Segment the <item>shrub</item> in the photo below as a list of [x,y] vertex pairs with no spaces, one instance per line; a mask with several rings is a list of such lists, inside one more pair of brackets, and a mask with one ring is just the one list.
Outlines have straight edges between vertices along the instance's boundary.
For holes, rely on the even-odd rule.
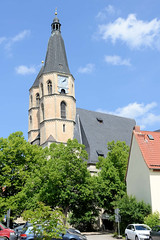
[[121,234],[124,234],[124,231],[128,224],[137,223],[144,223],[144,218],[149,214],[151,213],[151,209],[150,205],[145,203],[142,201],[138,202],[135,197],[131,196],[128,196],[127,193],[124,197],[119,200],[115,202],[115,208],[119,207],[121,219],[120,226],[121,230]]
[[144,223],[146,224],[151,228],[155,226],[160,224],[160,213],[157,211],[152,214],[150,214],[144,218]]

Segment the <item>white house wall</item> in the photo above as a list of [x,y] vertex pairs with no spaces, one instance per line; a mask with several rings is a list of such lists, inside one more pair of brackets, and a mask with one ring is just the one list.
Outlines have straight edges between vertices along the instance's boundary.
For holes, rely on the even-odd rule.
[[160,214],[160,172],[156,171],[150,171],[150,177],[151,189],[152,205],[152,212],[158,211]]
[[150,185],[149,170],[144,160],[141,152],[135,137],[133,134],[132,144],[131,149],[129,162],[127,176],[126,180],[127,184],[127,194],[130,196],[135,196],[138,201],[143,201],[151,205]]

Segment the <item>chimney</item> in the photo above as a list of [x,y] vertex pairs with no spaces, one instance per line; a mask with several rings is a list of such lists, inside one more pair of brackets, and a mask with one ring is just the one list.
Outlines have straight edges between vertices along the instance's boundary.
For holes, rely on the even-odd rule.
[[140,132],[140,126],[136,126],[132,129],[136,132]]

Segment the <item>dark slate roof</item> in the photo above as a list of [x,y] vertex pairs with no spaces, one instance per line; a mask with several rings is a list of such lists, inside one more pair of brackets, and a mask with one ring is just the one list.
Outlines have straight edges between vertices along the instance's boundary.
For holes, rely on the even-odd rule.
[[107,143],[114,140],[115,142],[119,140],[121,141],[125,141],[128,146],[130,146],[130,144],[133,128],[136,124],[135,120],[103,113],[91,111],[86,110],[77,108],[76,111],[76,123],[75,127],[74,136],[78,141],[80,143],[84,144],[88,153],[88,163],[93,164],[91,163],[95,164],[98,160],[98,156],[102,156],[106,157],[108,151],[107,147]]
[[53,31],[49,40],[48,45],[45,61],[45,63],[43,73],[56,72],[70,74],[70,71],[68,65],[65,48],[63,38],[62,40],[61,32],[59,31]]
[[34,88],[39,87],[39,78],[43,72],[44,66],[42,66],[33,84],[31,88]]
[[56,140],[54,139],[52,135],[50,135],[46,141],[47,142],[56,142]]

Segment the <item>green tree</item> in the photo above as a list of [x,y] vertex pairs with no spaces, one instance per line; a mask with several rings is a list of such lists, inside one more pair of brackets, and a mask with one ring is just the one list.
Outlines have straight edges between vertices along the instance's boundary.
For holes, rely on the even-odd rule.
[[123,181],[122,183],[119,177],[118,171],[114,166],[110,159],[100,157],[99,159],[99,163],[97,165],[98,168],[100,168],[100,172],[98,173],[97,180],[97,191],[98,196],[99,206],[105,209],[105,211],[106,209],[108,214],[113,214],[114,209],[113,207],[113,203],[119,196],[123,196],[125,192],[125,185]]
[[77,228],[82,231],[90,231],[94,230],[94,227],[96,222],[98,218],[100,209],[98,207],[97,202],[98,204],[96,184],[95,177],[93,176],[89,178],[88,178],[85,186],[81,188],[81,193],[78,198],[76,202],[72,207],[72,209],[69,220],[70,224],[76,228]]
[[125,193],[126,191],[125,182],[124,180],[126,171],[129,152],[129,147],[124,143],[126,142],[117,141],[116,143],[113,141],[108,143],[108,153],[106,158],[100,157],[99,156],[99,161],[96,166],[100,170],[98,174],[97,178],[99,205],[105,209],[108,213],[109,214],[113,214],[114,210],[113,203],[117,198],[122,197]]
[[22,193],[26,182],[32,173],[38,168],[42,165],[44,165],[44,152],[42,148],[35,145],[34,146],[27,142],[24,138],[22,132],[11,133],[8,138],[0,138],[0,196],[0,215],[5,214],[8,209],[12,209],[11,210],[12,215],[19,215],[23,210],[23,205],[21,201],[25,195]]
[[135,223],[144,223],[144,218],[149,214],[151,213],[151,209],[150,205],[145,203],[142,201],[137,201],[135,197],[131,196],[129,197],[126,193],[123,197],[115,202],[115,208],[119,208],[120,212],[121,220],[120,227],[121,225],[121,234],[123,234],[125,229],[126,228],[128,224]]
[[[49,148],[50,149],[46,149],[48,161],[47,161],[46,165],[41,167],[41,169],[37,169],[31,177],[26,185],[25,191],[27,196],[30,196],[31,201],[31,205],[36,203],[36,199],[43,202],[49,206],[53,209],[56,207],[62,208],[61,209],[66,218],[69,212],[76,213],[79,211],[78,217],[82,219],[81,210],[84,209],[89,212],[94,213],[95,202],[95,191],[94,186],[90,186],[93,182],[90,173],[87,169],[87,162],[84,160],[87,159],[87,153],[85,150],[85,146],[78,143],[76,139],[74,140],[68,140],[66,145],[62,144],[51,144]],[[86,204],[91,204],[92,207],[86,208]],[[33,195],[36,196],[33,204]],[[92,215],[88,221],[91,221]]]
[[128,160],[129,154],[129,148],[124,141],[117,141],[116,143],[113,141],[108,143],[108,149],[107,160],[109,160],[113,163],[114,167],[118,170],[120,180],[123,182],[124,182],[126,173]]
[[40,202],[35,210],[28,210],[24,211],[22,215],[25,220],[30,222],[32,224],[34,235],[35,233],[36,238],[44,239],[48,240],[54,238],[58,238],[61,236],[59,235],[66,232],[64,231],[66,231],[62,221],[64,217],[60,209],[57,209],[53,211],[49,206],[45,206],[44,204]]

